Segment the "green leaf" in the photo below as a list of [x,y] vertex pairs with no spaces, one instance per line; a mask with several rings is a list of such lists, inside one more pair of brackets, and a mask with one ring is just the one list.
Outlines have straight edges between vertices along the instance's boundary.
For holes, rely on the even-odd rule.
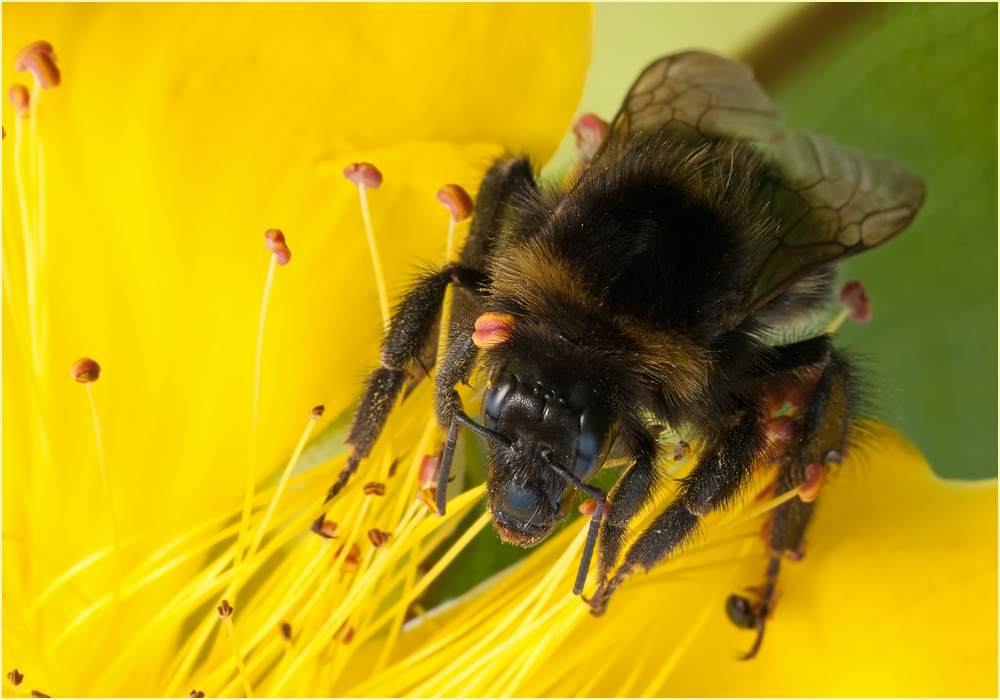
[[997,384],[996,230],[997,210],[997,6],[993,4],[890,5],[775,97],[786,112],[786,128],[826,134],[847,145],[897,158],[926,180],[926,203],[913,224],[894,240],[841,266],[842,279],[860,279],[866,285],[875,313],[867,325],[845,324],[840,333],[840,344],[858,351],[873,378],[875,410],[881,419],[897,428],[921,449],[940,476],[971,479],[995,477],[997,406],[993,389]]

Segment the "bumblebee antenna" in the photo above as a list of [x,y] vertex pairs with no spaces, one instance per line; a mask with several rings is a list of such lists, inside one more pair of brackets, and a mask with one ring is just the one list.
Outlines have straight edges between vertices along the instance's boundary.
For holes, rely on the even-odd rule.
[[463,425],[487,440],[509,448],[513,442],[499,433],[477,423],[460,410],[454,414],[446,441],[441,463],[436,494],[437,515],[442,516],[446,514],[446,492],[457,439],[457,433],[459,425]]
[[607,492],[602,489],[587,484],[565,469],[552,458],[550,453],[543,453],[544,459],[553,470],[570,484],[595,499],[597,505],[591,517],[591,521],[576,580],[573,590],[573,595],[581,595],[585,584],[596,543],[606,504]]

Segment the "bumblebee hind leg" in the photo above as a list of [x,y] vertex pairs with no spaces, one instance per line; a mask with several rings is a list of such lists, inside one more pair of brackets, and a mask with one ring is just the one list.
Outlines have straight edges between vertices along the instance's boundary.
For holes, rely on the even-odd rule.
[[[804,410],[788,449],[781,462],[776,479],[774,495],[779,496],[806,483],[808,466],[817,465],[826,471],[834,464],[839,464],[849,445],[853,426],[853,411],[856,403],[853,377],[849,364],[839,352],[830,348],[826,364],[804,406]],[[772,613],[777,595],[777,582],[782,557],[795,562],[802,558],[805,532],[813,516],[815,494],[809,494],[804,501],[802,497],[792,498],[773,510],[766,526],[768,551],[771,555],[756,602],[733,595],[726,603],[727,615],[738,626],[756,629],[756,637],[752,647],[742,658],[751,659],[757,654],[761,646],[768,617]]]

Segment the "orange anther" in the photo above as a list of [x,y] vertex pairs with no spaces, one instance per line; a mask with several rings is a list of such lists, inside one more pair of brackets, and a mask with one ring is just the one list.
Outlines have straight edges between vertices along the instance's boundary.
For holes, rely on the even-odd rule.
[[589,113],[581,116],[573,127],[573,131],[576,139],[576,145],[581,157],[584,162],[589,162],[594,156],[606,137],[609,129],[609,124],[595,115]]
[[19,52],[14,61],[14,67],[19,72],[29,71],[41,87],[46,90],[56,87],[60,84],[61,77],[60,72],[56,64],[56,56],[50,43],[43,41],[39,41],[28,45]]
[[854,280],[845,284],[840,292],[839,301],[848,312],[851,319],[856,322],[862,323],[870,320],[872,313],[872,309],[871,304],[866,295],[866,291],[864,286],[860,281]]
[[6,674],[6,676],[13,687],[18,688],[23,681],[24,677],[16,668]]
[[452,220],[456,222],[461,222],[467,219],[472,215],[473,209],[473,200],[465,190],[460,186],[456,184],[447,184],[440,188],[437,194],[437,199],[445,205],[450,210]]
[[386,485],[378,482],[368,482],[363,485],[362,490],[365,495],[369,495],[384,496],[386,491]]
[[337,537],[338,525],[337,523],[331,520],[324,520],[320,528],[318,529],[317,534],[318,534],[326,539],[332,539]]
[[189,694],[188,698],[204,698],[205,694],[203,691],[192,689]]
[[82,357],[73,363],[71,367],[71,375],[74,380],[81,383],[88,383],[96,381],[99,377],[101,369],[99,364],[93,359],[86,357]]
[[380,171],[373,164],[363,162],[361,163],[352,163],[343,169],[343,176],[360,188],[362,186],[368,189],[377,189],[382,183],[383,177]]
[[440,461],[438,457],[431,455],[425,455],[422,459],[419,474],[419,483],[422,488],[428,488],[436,486],[439,466]]
[[281,622],[279,626],[279,633],[282,640],[286,642],[291,642],[292,636],[292,628],[290,623],[286,622]]
[[223,599],[221,603],[217,608],[217,611],[221,619],[227,619],[233,614],[234,610],[233,606],[229,603],[227,599]]
[[596,511],[597,505],[597,501],[593,499],[587,499],[580,504],[578,508],[580,513],[588,517],[593,515]]
[[798,493],[800,500],[806,503],[814,501],[818,496],[820,490],[825,480],[826,471],[822,464],[810,464],[805,468],[806,482],[798,488]]
[[285,237],[282,231],[278,229],[269,229],[265,231],[265,246],[275,257],[277,264],[281,265],[285,265],[291,260],[291,252],[287,245]]
[[472,337],[474,343],[479,347],[484,349],[493,347],[507,340],[513,331],[514,319],[512,315],[494,312],[489,312],[481,315],[475,322],[475,331]]
[[373,546],[377,549],[383,547],[388,541],[391,536],[392,532],[382,531],[376,528],[373,528],[368,531],[367,535]]
[[311,419],[316,420],[321,417],[324,413],[325,409],[325,405],[319,405],[310,410],[310,415]]
[[10,89],[8,94],[9,100],[15,110],[17,117],[23,119],[28,117],[30,112],[30,95],[28,90],[24,85],[18,84],[14,84]]
[[684,441],[679,441],[675,446],[673,454],[673,461],[679,461],[687,457],[690,453],[690,445]]

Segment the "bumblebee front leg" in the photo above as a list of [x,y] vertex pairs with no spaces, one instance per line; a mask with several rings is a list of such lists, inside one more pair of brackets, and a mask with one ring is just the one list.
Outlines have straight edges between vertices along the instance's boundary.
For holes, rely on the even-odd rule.
[[640,535],[627,552],[624,560],[608,583],[601,600],[592,601],[592,612],[598,616],[603,613],[608,603],[622,583],[635,571],[649,571],[690,539],[704,516],[727,505],[743,488],[751,476],[756,458],[762,453],[766,445],[762,411],[754,406],[747,405],[734,418],[736,424],[713,445],[700,459],[689,475],[683,479],[677,498]]
[[[853,377],[848,363],[839,352],[830,347],[826,364],[804,406],[804,411],[777,474],[774,495],[779,496],[805,484],[809,467],[827,470],[831,464],[839,464],[850,443],[853,426],[853,411],[856,403]],[[782,557],[797,561],[803,556],[803,539],[814,512],[816,492],[810,492],[785,502],[772,511],[767,528],[770,559],[757,601],[753,602],[738,596],[730,596],[726,604],[727,613],[734,624],[757,630],[754,643],[743,659],[753,658],[760,649],[768,617],[775,603],[776,585]]]
[[[475,269],[450,263],[440,270],[423,275],[401,301],[394,314],[380,353],[381,366],[370,374],[347,441],[353,448],[346,465],[329,491],[325,503],[335,497],[344,487],[363,459],[369,455],[385,424],[406,379],[408,366],[416,360],[429,340],[439,317],[446,289],[451,284],[477,291],[487,280],[485,273]],[[325,513],[313,523],[312,530],[321,535]]]

